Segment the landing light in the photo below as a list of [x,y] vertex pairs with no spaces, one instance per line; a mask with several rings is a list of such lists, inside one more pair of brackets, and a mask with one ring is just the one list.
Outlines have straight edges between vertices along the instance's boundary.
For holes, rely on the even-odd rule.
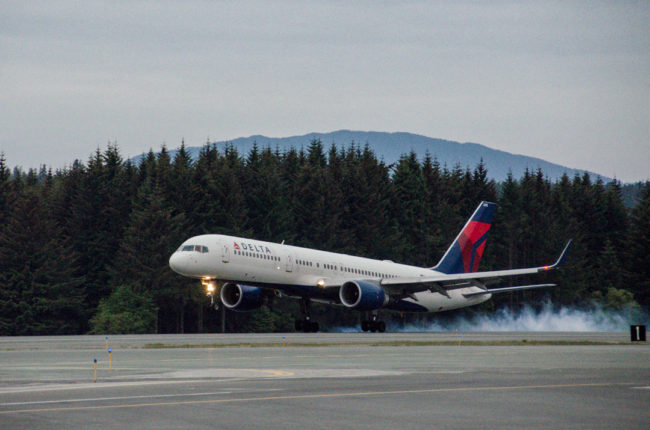
[[212,295],[215,291],[215,284],[213,282],[209,282],[207,285],[207,290],[208,294]]
[[321,279],[319,281],[318,279],[317,285],[318,287],[323,288],[325,287],[325,280]]

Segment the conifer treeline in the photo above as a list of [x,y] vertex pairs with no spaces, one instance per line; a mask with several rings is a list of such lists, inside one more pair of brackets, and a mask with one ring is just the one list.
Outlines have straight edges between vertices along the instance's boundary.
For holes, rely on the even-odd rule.
[[[552,262],[569,238],[575,238],[566,269],[532,281],[556,281],[559,287],[500,295],[478,308],[488,311],[498,306],[540,305],[545,297],[560,305],[585,305],[595,300],[614,308],[630,303],[650,304],[650,184],[644,184],[640,202],[630,212],[624,207],[620,183],[592,182],[588,175],[550,182],[540,170],[498,184],[488,178],[483,163],[473,169],[442,166],[430,155],[420,162],[414,153],[406,154],[394,165],[387,165],[367,146],[323,147],[320,141],[312,141],[305,150],[280,151],[256,146],[247,154],[239,154],[232,146],[220,151],[213,145],[205,145],[194,163],[183,146],[172,160],[164,146],[159,154],[149,153],[138,166],[123,160],[115,144],[95,152],[86,164],[76,161],[71,167],[56,172],[46,169],[10,172],[0,155],[0,335],[106,332],[184,332],[219,331],[219,313],[212,310],[198,282],[175,275],[168,267],[168,257],[188,236],[206,233],[222,233],[383,259],[423,266],[434,266],[480,200],[498,201],[498,209],[480,270],[534,266]],[[292,300],[275,300],[257,312],[242,314],[226,311],[224,320],[227,331],[290,331],[297,306]],[[357,323],[358,313],[337,307],[316,307],[315,316],[324,327]],[[385,315],[384,319],[406,319],[411,316]]]

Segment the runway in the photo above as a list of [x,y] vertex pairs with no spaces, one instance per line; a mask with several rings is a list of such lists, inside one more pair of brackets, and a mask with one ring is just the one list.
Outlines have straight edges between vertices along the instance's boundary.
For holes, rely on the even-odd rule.
[[[650,348],[645,344],[630,344],[625,333],[462,333],[460,339],[456,333],[382,334],[316,334],[125,336],[95,336],[0,338],[0,428],[221,428],[225,429],[264,428],[304,429],[309,428],[394,428],[417,429],[446,428],[648,428],[650,421]],[[491,345],[486,343],[524,340],[548,342],[543,345]],[[385,342],[430,342],[432,345],[392,346]],[[93,382],[93,360],[98,357],[97,382]],[[106,343],[112,350],[110,371]],[[467,345],[462,342],[487,342],[479,345]]]

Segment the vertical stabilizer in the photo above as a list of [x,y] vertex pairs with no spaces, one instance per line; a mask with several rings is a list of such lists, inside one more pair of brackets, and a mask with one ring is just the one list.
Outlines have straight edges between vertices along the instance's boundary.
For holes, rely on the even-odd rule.
[[487,236],[496,208],[496,203],[482,201],[479,205],[452,244],[441,259],[437,266],[431,269],[447,274],[466,273],[476,272],[485,247]]

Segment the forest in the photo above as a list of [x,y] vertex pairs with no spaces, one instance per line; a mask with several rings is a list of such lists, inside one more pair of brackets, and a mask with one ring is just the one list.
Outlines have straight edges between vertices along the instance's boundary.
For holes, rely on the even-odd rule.
[[[286,152],[255,146],[248,154],[240,154],[231,146],[204,145],[194,161],[183,146],[172,158],[165,147],[155,154],[152,149],[138,165],[123,159],[116,143],[95,151],[85,163],[78,160],[61,170],[8,168],[6,158],[0,153],[0,335],[23,335],[113,333],[290,332],[299,309],[296,300],[276,298],[256,312],[242,313],[213,309],[199,282],[179,276],[168,268],[169,255],[188,237],[206,233],[229,234],[429,267],[435,265],[480,200],[497,201],[498,208],[479,271],[536,266],[553,262],[569,238],[574,240],[566,266],[561,271],[505,282],[557,283],[557,287],[502,294],[481,305],[458,312],[486,313],[505,306],[515,310],[525,305],[539,307],[550,301],[554,306],[590,307],[595,303],[610,310],[631,307],[645,313],[650,305],[650,182],[637,184],[636,200],[626,206],[627,193],[619,182],[593,181],[588,174],[551,181],[539,169],[497,184],[489,178],[484,163],[470,167],[441,165],[432,154],[421,160],[413,153],[404,153],[398,162],[388,165],[367,145],[332,146],[326,149],[318,139]],[[357,325],[362,315],[338,306],[316,306],[311,313],[324,330]],[[385,312],[381,318],[397,323],[439,318],[444,314],[402,314]]]

